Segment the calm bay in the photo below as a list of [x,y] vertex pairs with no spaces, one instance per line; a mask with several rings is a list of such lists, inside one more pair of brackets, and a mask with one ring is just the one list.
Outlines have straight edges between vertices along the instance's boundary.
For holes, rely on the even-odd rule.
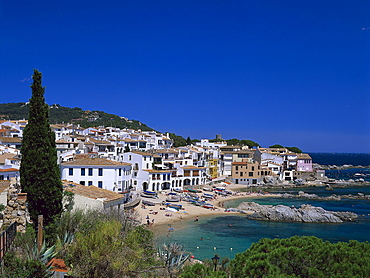
[[[155,229],[158,240],[158,244],[174,242],[178,243],[184,246],[185,250],[192,253],[198,259],[204,259],[213,257],[215,253],[223,257],[233,258],[236,253],[242,252],[249,248],[251,244],[264,237],[271,238],[286,238],[296,235],[301,236],[305,235],[310,236],[315,236],[333,242],[354,240],[363,241],[370,241],[370,201],[364,200],[343,199],[340,201],[326,201],[292,198],[288,199],[282,198],[260,197],[262,198],[245,198],[227,201],[225,203],[225,207],[235,207],[244,201],[275,205],[279,204],[298,207],[303,204],[308,204],[322,207],[327,210],[338,211],[349,211],[357,213],[359,217],[356,221],[332,224],[326,223],[305,223],[283,222],[260,221],[247,219],[245,216],[237,214],[217,216],[202,216],[198,222],[188,219],[173,224],[174,231],[170,233],[170,237],[167,236],[168,225],[158,225]],[[288,189],[279,189],[271,192],[276,193],[288,192],[293,194],[302,191],[309,193],[314,193],[320,196],[327,196],[333,194],[341,195],[362,193],[366,195],[370,195],[370,187],[357,187],[337,188],[332,191],[325,190],[325,187],[308,187],[310,188]]]

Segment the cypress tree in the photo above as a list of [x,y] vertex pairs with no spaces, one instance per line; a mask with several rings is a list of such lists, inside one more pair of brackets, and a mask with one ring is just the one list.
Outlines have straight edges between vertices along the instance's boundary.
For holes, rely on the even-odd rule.
[[20,176],[22,191],[27,193],[28,207],[31,218],[36,225],[38,216],[43,214],[45,226],[49,225],[59,218],[62,211],[62,202],[63,194],[62,184],[60,178],[60,170],[57,161],[57,155],[55,141],[55,134],[50,130],[49,115],[49,106],[45,103],[44,94],[45,90],[41,82],[42,76],[39,71],[34,70],[32,87],[32,97],[29,103],[29,118],[28,123],[24,130],[21,150],[22,156],[20,171]]

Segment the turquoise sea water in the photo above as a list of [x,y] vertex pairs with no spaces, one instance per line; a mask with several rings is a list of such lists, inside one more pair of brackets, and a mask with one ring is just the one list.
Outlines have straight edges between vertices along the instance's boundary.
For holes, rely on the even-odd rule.
[[[284,238],[296,235],[313,235],[332,242],[347,241],[352,239],[362,241],[370,241],[370,201],[360,200],[324,201],[295,199],[288,199],[265,197],[267,198],[244,199],[232,200],[225,202],[225,207],[235,207],[240,203],[244,201],[254,201],[261,204],[270,204],[275,205],[279,204],[300,206],[302,204],[310,204],[316,206],[320,206],[327,210],[346,211],[351,211],[361,215],[357,221],[334,224],[326,224],[281,222],[277,222],[250,220],[239,214],[234,214],[218,216],[201,216],[198,222],[188,219],[177,223],[173,223],[174,231],[170,233],[170,237],[167,237],[168,225],[157,226],[156,230],[158,233],[158,244],[172,242],[176,242],[182,245],[198,259],[212,258],[216,252],[223,257],[233,258],[235,254],[246,250],[253,243],[264,237],[271,238]],[[370,187],[359,187],[336,189],[333,191],[327,191],[322,187],[316,188],[305,188],[303,191],[317,194],[323,196],[334,194],[338,195],[363,193],[364,194],[370,194]],[[283,190],[275,190],[275,192],[286,192],[295,193],[303,189],[288,189]]]

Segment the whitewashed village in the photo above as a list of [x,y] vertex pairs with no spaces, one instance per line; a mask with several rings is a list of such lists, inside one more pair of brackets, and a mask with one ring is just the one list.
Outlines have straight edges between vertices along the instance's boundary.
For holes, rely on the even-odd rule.
[[[50,127],[55,133],[58,158],[62,180],[65,189],[75,193],[78,201],[79,194],[84,207],[92,195],[95,203],[97,199],[106,207],[117,205],[123,206],[144,191],[158,192],[188,189],[196,189],[221,183],[228,184],[232,183],[246,188],[267,185],[280,185],[296,183],[319,183],[326,178],[324,170],[318,170],[313,167],[311,156],[304,153],[294,153],[285,148],[255,148],[251,149],[245,146],[228,146],[226,141],[211,142],[207,139],[203,139],[195,144],[175,148],[168,134],[164,134],[154,131],[145,131],[129,129],[121,129],[113,127],[93,127],[85,128],[71,124],[54,124]],[[16,121],[1,121],[0,126],[0,179],[4,185],[2,190],[6,189],[11,179],[19,181],[19,172],[21,157],[22,132],[27,124],[27,119]],[[1,204],[6,202],[6,192],[2,192]],[[109,192],[115,193],[113,197]]]

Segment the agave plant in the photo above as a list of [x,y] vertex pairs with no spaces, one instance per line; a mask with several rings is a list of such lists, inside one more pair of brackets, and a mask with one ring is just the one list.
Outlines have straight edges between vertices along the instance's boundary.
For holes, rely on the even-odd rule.
[[43,277],[50,277],[54,274],[50,271],[52,270],[52,265],[48,263],[55,257],[57,253],[55,250],[55,245],[54,245],[49,248],[46,247],[46,244],[44,240],[43,243],[40,249],[39,250],[38,246],[36,242],[32,248],[27,248],[26,256],[27,256],[28,261],[33,261],[37,262],[38,261],[42,263],[45,267]]
[[158,249],[159,256],[164,262],[168,272],[171,276],[172,272],[176,269],[176,270],[180,269],[190,256],[190,253],[184,251],[183,246],[176,243],[171,243],[167,245],[166,244],[162,244],[164,245]]

